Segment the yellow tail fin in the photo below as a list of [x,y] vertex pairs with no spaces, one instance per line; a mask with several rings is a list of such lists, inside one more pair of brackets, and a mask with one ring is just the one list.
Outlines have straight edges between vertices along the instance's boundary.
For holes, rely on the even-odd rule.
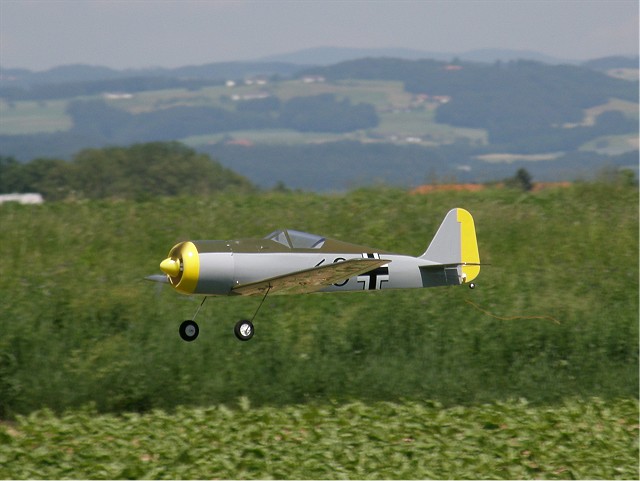
[[457,220],[460,224],[461,230],[461,257],[463,274],[465,278],[465,282],[468,283],[475,279],[479,275],[480,269],[480,260],[474,222],[473,218],[469,212],[458,207],[457,212]]

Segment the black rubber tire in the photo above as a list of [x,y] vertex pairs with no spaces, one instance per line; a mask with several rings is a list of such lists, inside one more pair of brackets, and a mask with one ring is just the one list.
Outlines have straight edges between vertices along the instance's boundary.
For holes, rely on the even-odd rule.
[[198,337],[199,333],[199,326],[195,321],[191,320],[186,320],[182,322],[179,328],[179,332],[180,336],[184,341],[188,342],[192,342]]
[[241,341],[248,341],[253,337],[255,332],[254,327],[252,322],[248,320],[241,320],[236,323],[234,329],[234,333],[237,338]]

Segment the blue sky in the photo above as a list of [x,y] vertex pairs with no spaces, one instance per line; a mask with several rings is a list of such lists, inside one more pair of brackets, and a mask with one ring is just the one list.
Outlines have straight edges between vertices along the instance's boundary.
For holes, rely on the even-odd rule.
[[222,61],[247,60],[319,46],[348,47],[402,47],[429,51],[457,53],[475,49],[500,48],[537,51],[559,58],[581,60],[611,55],[638,55],[638,0],[510,0],[443,1],[435,0],[323,0],[182,0],[0,0],[0,66],[40,70],[63,64],[82,63],[119,68],[172,67]]

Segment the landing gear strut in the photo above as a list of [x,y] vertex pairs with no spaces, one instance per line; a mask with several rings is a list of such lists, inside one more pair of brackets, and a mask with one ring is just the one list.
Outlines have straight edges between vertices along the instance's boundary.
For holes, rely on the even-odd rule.
[[[234,335],[241,341],[248,341],[253,337],[255,332],[253,322],[270,291],[272,287],[269,285],[262,299],[251,320],[241,320],[237,322],[234,328]],[[195,313],[192,320],[186,320],[182,322],[179,328],[180,337],[187,342],[192,342],[199,336],[199,327],[195,320],[196,317],[207,298],[205,296]]]

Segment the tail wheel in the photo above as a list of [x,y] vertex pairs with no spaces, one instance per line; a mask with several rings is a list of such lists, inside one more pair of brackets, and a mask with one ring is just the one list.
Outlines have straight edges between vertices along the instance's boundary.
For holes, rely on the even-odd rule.
[[199,333],[199,326],[195,321],[191,320],[186,320],[181,323],[179,330],[180,337],[187,342],[192,342],[198,337]]
[[241,320],[236,323],[234,329],[234,333],[237,338],[241,341],[247,341],[251,339],[254,335],[254,327],[252,322],[248,320]]

